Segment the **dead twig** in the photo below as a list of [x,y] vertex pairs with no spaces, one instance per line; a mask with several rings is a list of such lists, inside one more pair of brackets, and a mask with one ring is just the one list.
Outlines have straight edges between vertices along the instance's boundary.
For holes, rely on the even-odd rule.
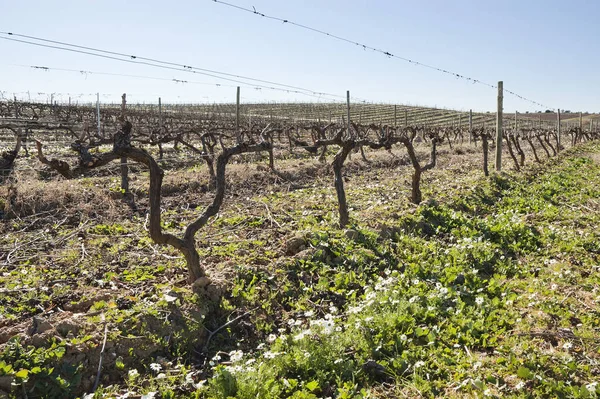
[[241,319],[245,317],[253,312],[259,308],[257,307],[256,307],[227,322],[216,329],[212,331],[208,330],[208,328],[204,328],[208,331],[209,335],[205,344],[202,350],[202,352],[206,353],[208,348],[208,346],[213,336],[221,330],[227,327]]
[[85,249],[84,243],[82,241],[81,246],[81,256],[77,263],[73,266],[76,267],[83,262],[87,253]]
[[265,203],[263,203],[266,209],[267,213],[268,216],[271,223],[271,227],[273,227],[273,223],[275,223],[279,228],[283,228],[282,227],[274,218],[267,204]]
[[104,322],[104,335],[102,349],[101,348],[99,363],[96,377],[92,392],[95,392],[99,384],[100,380],[104,354],[105,352],[105,347],[107,338],[108,324],[106,321],[104,314],[102,314],[102,318]]

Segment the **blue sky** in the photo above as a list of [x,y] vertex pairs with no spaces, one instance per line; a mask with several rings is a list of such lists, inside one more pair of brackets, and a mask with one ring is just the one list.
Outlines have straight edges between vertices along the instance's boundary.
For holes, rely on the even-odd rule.
[[[269,20],[206,0],[186,1],[23,1],[0,0],[0,31],[12,32],[163,60],[293,85],[343,96],[348,89],[354,98],[368,101],[433,106],[466,110],[495,111],[496,90],[398,60],[292,26]],[[270,0],[230,0],[236,4],[317,28],[409,58],[494,84],[503,79],[505,88],[553,108],[600,112],[600,81],[598,48],[600,5],[599,1],[448,1]],[[235,84],[205,76],[132,64],[0,40],[0,74],[3,78],[0,88],[4,96],[45,99],[53,92],[58,100],[88,101],[99,91],[104,102],[118,101],[121,93],[127,92],[130,102],[156,102],[160,95],[164,102],[233,102],[235,98]],[[242,101],[327,101],[292,93],[241,87]],[[33,70],[30,65],[193,81],[198,83],[175,83],[168,81],[70,72]],[[535,111],[543,108],[505,94],[505,111]]]

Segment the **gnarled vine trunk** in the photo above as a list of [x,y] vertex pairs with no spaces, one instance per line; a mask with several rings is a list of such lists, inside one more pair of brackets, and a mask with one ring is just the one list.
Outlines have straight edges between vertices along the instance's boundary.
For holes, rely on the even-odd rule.
[[405,137],[399,140],[404,144],[406,148],[414,170],[412,178],[412,182],[411,201],[416,204],[419,204],[422,200],[422,194],[420,188],[421,177],[422,173],[435,167],[436,163],[438,137],[433,137],[431,144],[430,162],[421,168],[411,139]]
[[332,167],[334,172],[334,183],[338,200],[339,220],[340,228],[343,228],[349,224],[349,215],[347,203],[342,172],[342,168],[345,161],[351,151],[354,147],[354,141],[348,141],[343,143],[343,144],[337,153],[332,163]]
[[0,176],[8,176],[12,171],[14,166],[14,162],[16,159],[21,148],[21,139],[20,135],[16,135],[16,142],[15,146],[13,150],[4,152],[5,153],[0,154]]

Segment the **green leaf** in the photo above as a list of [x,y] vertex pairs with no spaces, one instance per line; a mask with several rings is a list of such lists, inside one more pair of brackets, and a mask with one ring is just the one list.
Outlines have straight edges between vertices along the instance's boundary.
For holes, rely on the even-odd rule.
[[26,379],[29,373],[29,370],[25,369],[20,369],[15,375],[16,378],[25,379]]
[[305,387],[312,392],[319,388],[320,385],[319,384],[317,381],[312,381],[310,382],[305,384]]
[[522,378],[523,379],[530,379],[533,377],[533,373],[526,367],[520,366],[517,372],[518,377]]

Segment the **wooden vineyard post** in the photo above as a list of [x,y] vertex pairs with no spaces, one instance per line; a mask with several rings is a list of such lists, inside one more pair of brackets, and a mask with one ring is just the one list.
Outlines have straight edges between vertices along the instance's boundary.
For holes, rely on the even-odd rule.
[[473,120],[472,109],[470,109],[469,112],[469,144],[471,144],[472,140],[473,124]]
[[408,110],[405,109],[405,119],[404,126],[407,127],[408,127]]
[[394,105],[394,128],[397,128],[397,105]]
[[161,97],[159,97],[158,100],[159,121],[159,128],[162,136],[163,128],[162,109]]
[[96,112],[97,110],[97,132],[99,137],[101,137],[101,129],[100,114],[100,110],[99,93],[97,93]]
[[503,81],[499,81],[498,84],[497,112],[496,135],[496,158],[495,167],[497,172],[501,171],[502,148],[503,116]]
[[580,112],[579,117],[579,128],[582,129],[583,129],[582,114],[582,112]]
[[121,117],[120,115],[121,122],[125,122],[126,116],[126,93],[124,93],[122,94],[121,113]]
[[[121,188],[125,197],[129,194],[128,170],[127,157],[123,156],[120,161],[121,183]],[[123,93],[122,96],[121,110],[121,114],[120,119],[122,124],[124,125],[126,118],[126,93]]]
[[350,93],[351,92],[347,91],[347,122],[348,136],[350,136],[351,121],[350,118]]
[[[347,137],[350,138],[351,136],[351,128],[350,109],[350,93],[348,89],[347,94],[347,111],[346,109],[347,115]],[[352,154],[350,153],[348,156],[349,159],[351,159]],[[345,191],[344,194],[345,196]]]
[[561,147],[561,118],[560,109],[557,109],[557,151],[560,151]]
[[[22,138],[23,145],[26,155],[28,155],[27,141],[28,137],[28,129],[25,129],[25,133],[23,136],[23,132],[21,128],[17,128],[17,135]],[[19,119],[19,115],[17,101],[16,95],[14,95],[14,115],[15,119]]]
[[240,129],[240,88],[241,87],[237,86],[236,103],[236,136],[238,144],[241,142]]
[[518,128],[518,111],[515,111],[514,128],[515,132],[515,134]]

